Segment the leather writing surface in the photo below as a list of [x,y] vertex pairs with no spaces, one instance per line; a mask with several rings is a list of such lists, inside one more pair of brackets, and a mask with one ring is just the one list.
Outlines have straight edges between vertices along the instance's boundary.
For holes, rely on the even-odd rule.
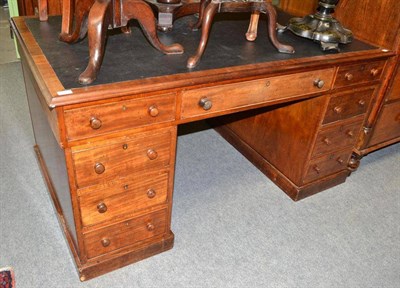
[[[165,55],[151,46],[144,36],[136,21],[130,21],[131,34],[118,33],[118,30],[107,31],[111,34],[107,39],[103,63],[97,78],[91,85],[103,84],[158,76],[167,75],[257,63],[325,55],[318,43],[297,36],[288,31],[278,35],[278,37],[282,43],[292,45],[296,50],[295,54],[286,54],[280,53],[272,46],[267,35],[267,24],[263,14],[258,26],[258,38],[253,42],[247,41],[245,37],[250,17],[249,13],[221,13],[215,17],[205,52],[198,66],[191,70],[186,67],[186,62],[189,57],[194,54],[199,43],[201,31],[191,31],[190,24],[195,23],[197,19],[193,16],[188,16],[176,20],[172,31],[167,33],[159,32],[160,41],[165,44],[179,43],[183,45],[186,53],[179,55]],[[57,39],[61,29],[61,16],[49,17],[48,22],[41,22],[35,18],[29,18],[25,20],[28,27],[65,88],[68,89],[82,86],[78,82],[78,77],[86,67],[89,54],[87,38],[75,44],[67,44]],[[373,47],[355,39],[352,44],[340,45],[341,53],[373,49]],[[280,12],[278,19],[280,23],[287,23],[289,16]]]

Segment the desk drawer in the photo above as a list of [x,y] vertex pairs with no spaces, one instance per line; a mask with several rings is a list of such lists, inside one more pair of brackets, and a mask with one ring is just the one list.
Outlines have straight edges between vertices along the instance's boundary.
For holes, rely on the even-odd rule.
[[400,137],[400,100],[392,103],[384,105],[382,110],[380,113],[378,120],[373,128],[372,135],[369,144],[370,146],[374,145]]
[[334,88],[342,87],[350,85],[368,82],[375,80],[379,80],[385,65],[385,61],[377,61],[377,62],[358,64],[345,66],[341,66],[338,71],[338,73],[335,81]]
[[167,220],[167,210],[161,210],[156,212],[122,222],[111,226],[88,233],[84,235],[84,243],[86,250],[87,256],[89,259],[136,243],[150,238],[165,233]]
[[88,107],[66,110],[64,114],[68,140],[73,140],[91,137],[103,134],[121,130],[165,122],[172,121],[175,119],[175,94],[169,94],[152,97],[128,100],[118,102],[110,103]]
[[355,143],[358,138],[361,128],[364,116],[356,117],[356,120],[351,122],[347,121],[345,123],[341,123],[321,129],[317,136],[315,145],[312,157],[315,157],[319,155],[329,153],[341,149],[345,147],[352,147]]
[[141,210],[160,204],[166,203],[168,187],[168,172],[164,171],[160,173],[150,173],[142,175],[137,179],[124,179],[108,182],[107,184],[78,190],[79,202],[81,213],[82,225],[87,226],[92,225],[118,217],[123,217]]
[[368,88],[370,89],[340,93],[331,97],[328,106],[323,123],[325,124],[345,119],[359,115],[364,114],[367,110],[371,101],[374,90],[374,88]]
[[127,136],[109,141],[100,141],[96,143],[91,143],[97,148],[73,147],[72,155],[75,171],[76,183],[79,188],[86,186],[98,184],[136,174],[145,169],[161,169],[167,167],[170,162],[171,146],[172,136],[169,129],[163,133],[144,136]]
[[[278,101],[283,99],[326,91],[330,89],[333,79],[334,69],[319,70],[282,76],[273,77],[257,80],[197,89],[193,90],[184,91],[182,101],[181,118],[184,119],[209,114],[215,114],[243,107]],[[325,84],[319,89],[316,84],[318,80],[322,80]]]
[[307,183],[340,171],[347,169],[347,164],[349,160],[351,153],[351,149],[344,151],[338,152],[334,152],[315,159],[311,161],[308,169],[303,181],[303,183]]

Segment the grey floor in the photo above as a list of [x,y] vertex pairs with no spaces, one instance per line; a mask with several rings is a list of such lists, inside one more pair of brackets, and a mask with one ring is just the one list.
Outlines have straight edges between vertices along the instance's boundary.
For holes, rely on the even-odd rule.
[[[250,287],[400,287],[400,144],[388,147],[365,157],[359,170],[351,175],[346,183],[295,203],[211,129],[196,131],[196,127],[185,127],[189,132],[179,137],[177,158],[172,226],[176,236],[175,246],[172,250],[86,282],[80,282],[57,221],[33,152],[33,138],[20,64],[12,57],[0,64],[0,160],[1,165],[0,216],[0,267],[14,266],[18,287]],[[3,62],[5,39],[3,35],[3,13],[1,30],[0,55]]]

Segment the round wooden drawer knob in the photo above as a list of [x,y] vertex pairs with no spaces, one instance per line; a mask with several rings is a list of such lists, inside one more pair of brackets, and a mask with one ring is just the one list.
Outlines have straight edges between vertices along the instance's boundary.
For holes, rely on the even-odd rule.
[[99,129],[102,125],[102,124],[101,120],[95,117],[92,117],[90,120],[90,124],[91,128],[95,130]]
[[108,247],[110,245],[111,241],[107,238],[103,238],[101,241],[102,246],[104,247]]
[[378,75],[379,71],[378,69],[374,68],[370,70],[370,72],[371,76],[376,77]]
[[361,107],[365,106],[366,102],[366,101],[362,99],[358,101],[359,106],[363,106]]
[[107,210],[108,209],[105,203],[102,202],[97,205],[97,209],[99,213],[105,213]]
[[325,82],[324,81],[320,79],[316,79],[315,81],[314,79],[314,86],[320,89],[324,87],[323,86],[325,85]]
[[210,110],[212,107],[212,101],[210,100],[206,97],[202,98],[201,98],[198,104],[201,107],[205,110]]
[[336,106],[334,109],[334,112],[337,114],[341,114],[343,110],[344,109],[340,106]]
[[337,161],[341,166],[344,162],[344,160],[339,157],[337,160]]
[[98,174],[102,174],[105,170],[105,166],[101,163],[96,163],[94,167],[95,172]]
[[155,117],[159,115],[159,111],[156,105],[153,105],[149,107],[148,112],[150,116]]
[[150,160],[154,160],[158,157],[158,153],[154,150],[153,149],[150,149],[147,151],[147,155]]
[[148,223],[146,226],[147,230],[151,232],[152,231],[154,231],[155,227],[152,223]]
[[320,173],[320,169],[316,164],[313,168],[317,173],[318,175]]
[[149,197],[150,199],[155,197],[156,195],[156,193],[154,189],[149,189],[147,192],[148,199]]
[[351,139],[354,135],[353,131],[350,130],[346,132],[346,133]]
[[345,75],[345,79],[349,81],[350,81],[354,78],[353,74],[349,73],[346,73]]

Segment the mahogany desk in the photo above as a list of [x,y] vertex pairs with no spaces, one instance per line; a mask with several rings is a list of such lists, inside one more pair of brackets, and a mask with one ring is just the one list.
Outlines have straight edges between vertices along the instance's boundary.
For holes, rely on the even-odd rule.
[[[185,54],[166,56],[153,49],[136,26],[131,35],[121,34],[109,36],[103,66],[96,81],[91,86],[80,86],[76,81],[87,61],[88,49],[85,41],[71,46],[57,40],[61,25],[60,17],[50,17],[48,22],[40,22],[35,18],[13,18],[13,28],[18,40],[36,144],[35,148],[42,171],[79,272],[80,279],[84,281],[123,266],[172,248],[174,236],[170,230],[177,134],[177,125],[204,119],[212,119],[218,131],[254,163],[293,199],[298,200],[343,182],[356,165],[350,158],[361,131],[365,118],[381,88],[381,80],[385,77],[387,61],[395,54],[357,41],[343,48],[339,54],[324,54],[315,43],[288,33],[280,36],[281,41],[295,47],[296,53],[292,55],[277,53],[266,37],[259,37],[254,43],[244,40],[249,15],[223,20],[219,14],[213,25],[207,49],[198,67],[190,72],[186,67],[187,57],[195,51],[200,33],[190,31],[188,23],[195,19],[186,17],[176,21],[173,32],[159,35],[164,43],[179,42],[185,47]],[[266,25],[259,25],[259,36],[266,32]]]

